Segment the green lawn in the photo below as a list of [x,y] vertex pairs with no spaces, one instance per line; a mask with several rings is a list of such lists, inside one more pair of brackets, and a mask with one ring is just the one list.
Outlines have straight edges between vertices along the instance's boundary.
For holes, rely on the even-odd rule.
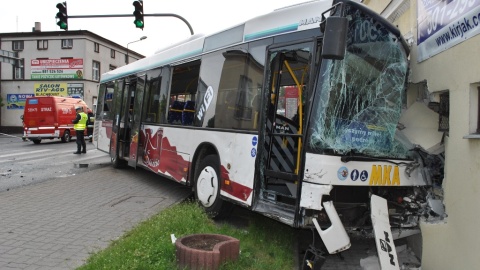
[[263,216],[254,214],[250,215],[244,226],[235,226],[228,222],[214,222],[193,202],[184,202],[165,210],[139,225],[118,240],[112,242],[110,246],[104,250],[92,255],[84,266],[78,269],[169,269],[176,269],[175,245],[171,241],[171,234],[178,238],[191,234],[204,233],[212,233],[228,235],[240,240],[240,255],[237,261],[224,264],[220,269],[249,269],[262,270],[294,269],[295,257],[294,246],[294,239],[297,235],[296,230],[286,225]]

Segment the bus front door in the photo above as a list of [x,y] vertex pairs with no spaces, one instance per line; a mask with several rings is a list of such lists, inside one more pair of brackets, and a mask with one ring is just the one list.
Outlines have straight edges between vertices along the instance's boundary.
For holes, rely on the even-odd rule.
[[296,204],[300,169],[303,128],[304,100],[305,96],[304,89],[308,84],[311,59],[311,43],[303,43],[288,46],[271,48],[268,54],[267,84],[270,98],[268,104],[264,128],[265,140],[263,158],[264,162],[260,195],[262,199],[292,205]]

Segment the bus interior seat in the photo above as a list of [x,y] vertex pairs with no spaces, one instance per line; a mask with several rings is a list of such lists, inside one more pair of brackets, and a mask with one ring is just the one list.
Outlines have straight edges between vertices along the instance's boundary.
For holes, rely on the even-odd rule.
[[193,123],[194,116],[195,112],[195,101],[186,101],[183,109],[182,116],[182,124],[185,125],[192,125]]
[[182,117],[183,109],[185,105],[185,102],[178,101],[174,101],[170,107],[169,109],[168,118],[168,123],[173,124],[181,124],[182,122]]

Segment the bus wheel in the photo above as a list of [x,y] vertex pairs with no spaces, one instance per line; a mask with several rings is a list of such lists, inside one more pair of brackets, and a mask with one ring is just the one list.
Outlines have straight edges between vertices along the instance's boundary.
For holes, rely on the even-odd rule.
[[69,130],[65,130],[63,136],[62,135],[61,140],[64,144],[65,143],[70,141],[70,134]]
[[209,155],[203,159],[195,176],[195,198],[198,203],[203,207],[208,215],[212,218],[218,217],[223,213],[222,209],[224,208],[225,203],[220,197],[220,193],[221,181],[219,171],[220,164],[218,156],[214,155]]
[[34,144],[40,144],[41,140],[42,139],[34,139],[32,140]]

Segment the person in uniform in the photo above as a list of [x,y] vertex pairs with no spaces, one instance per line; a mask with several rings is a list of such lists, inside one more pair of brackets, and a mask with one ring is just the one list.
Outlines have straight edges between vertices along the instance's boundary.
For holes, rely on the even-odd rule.
[[74,123],[74,128],[76,133],[76,137],[77,151],[73,153],[76,154],[86,153],[86,144],[84,136],[85,135],[84,133],[87,126],[87,122],[88,118],[87,114],[84,112],[82,107],[76,107],[76,118],[71,122]]

